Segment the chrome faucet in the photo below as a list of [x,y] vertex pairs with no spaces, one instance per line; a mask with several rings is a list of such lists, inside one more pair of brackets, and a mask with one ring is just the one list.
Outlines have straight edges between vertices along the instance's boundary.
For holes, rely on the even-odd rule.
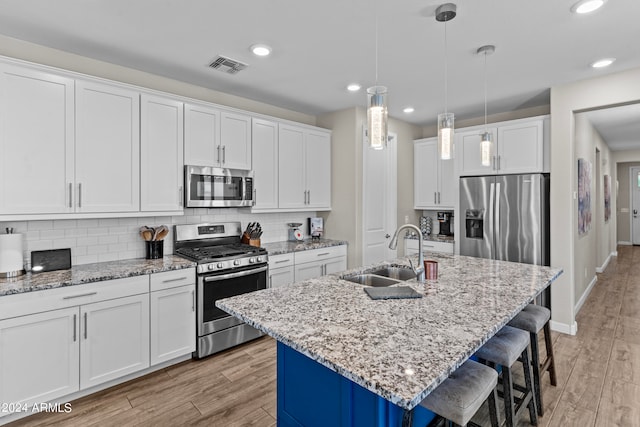
[[425,283],[424,257],[423,259],[423,242],[421,230],[416,226],[412,224],[404,224],[399,227],[395,232],[393,236],[389,245],[389,249],[395,250],[397,246],[398,235],[400,231],[406,228],[410,228],[414,230],[418,234],[419,250],[418,267],[416,268],[411,261],[409,257],[409,262],[413,270],[419,283]]

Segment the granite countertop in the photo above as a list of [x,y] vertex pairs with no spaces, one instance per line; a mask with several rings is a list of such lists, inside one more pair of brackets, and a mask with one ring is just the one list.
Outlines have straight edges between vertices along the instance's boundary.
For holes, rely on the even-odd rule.
[[114,279],[130,277],[155,273],[172,270],[177,270],[196,266],[196,263],[177,256],[169,255],[159,259],[135,259],[79,265],[75,266],[68,270],[61,270],[34,274],[30,273],[14,278],[0,279],[0,296],[9,295],[83,284]]
[[[217,301],[217,306],[356,383],[405,409],[412,409],[452,372],[562,273],[561,269],[477,258],[434,253],[432,257],[439,262],[439,279],[421,284],[414,279],[404,282],[424,296],[418,299],[371,300],[360,285],[339,278],[343,275],[365,271],[361,268],[302,282],[288,286],[264,290]],[[390,264],[408,265],[408,258],[402,258],[389,262],[378,263],[367,268]]]
[[348,245],[348,241],[321,238],[323,239],[306,239],[299,242],[286,241],[267,243],[260,245],[267,250],[269,255],[277,255],[295,252],[318,249],[335,246]]
[[[455,243],[454,236],[447,236],[436,234],[432,234],[428,235],[423,235],[423,240],[428,241],[432,241],[446,243]],[[410,235],[405,235],[405,239],[418,240],[418,239],[417,235],[413,234],[408,234]]]

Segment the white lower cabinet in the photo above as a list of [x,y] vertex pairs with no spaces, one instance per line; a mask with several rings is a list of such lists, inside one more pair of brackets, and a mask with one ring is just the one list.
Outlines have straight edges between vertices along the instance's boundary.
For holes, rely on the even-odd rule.
[[[73,307],[17,317],[0,321],[0,403],[24,403],[28,404],[44,402],[75,392],[79,390],[79,307]],[[0,411],[0,417],[10,413]],[[8,412],[16,408],[7,408]]]
[[151,274],[150,279],[150,366],[195,352],[196,340],[196,309],[195,286],[196,276],[193,268]]
[[285,268],[280,268],[269,270],[269,282],[268,287],[273,288],[284,286],[294,283],[294,267],[283,267]]
[[295,281],[298,282],[346,270],[347,266],[346,245],[296,252],[294,257],[295,263]]
[[81,306],[80,371],[80,387],[84,389],[149,367],[149,299],[147,294],[143,294]]
[[[30,404],[51,401],[141,371],[151,366],[189,354],[195,350],[195,268],[153,274],[0,297],[0,403]],[[0,417],[17,411],[8,407],[6,412],[0,411]]]
[[[423,243],[423,252],[437,252],[450,254],[454,253],[454,242],[440,242],[436,241],[424,240]],[[417,239],[405,239],[405,256],[414,255],[418,254],[419,248],[419,243]]]

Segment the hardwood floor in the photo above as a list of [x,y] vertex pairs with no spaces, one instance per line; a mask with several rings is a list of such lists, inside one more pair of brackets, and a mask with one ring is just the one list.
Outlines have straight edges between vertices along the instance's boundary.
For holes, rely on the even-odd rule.
[[[10,426],[131,426],[276,426],[276,349],[274,340],[266,337],[200,361],[188,361],[72,402],[72,413],[40,414],[15,422]],[[604,273],[598,275],[598,281],[577,316],[578,332],[576,336],[553,333],[558,385],[552,388],[547,373],[543,378],[544,417],[539,419],[539,426],[562,427],[640,426],[640,247],[621,246]],[[489,425],[484,408],[473,420]],[[529,426],[527,411],[517,425]],[[539,346],[544,353],[544,340]]]

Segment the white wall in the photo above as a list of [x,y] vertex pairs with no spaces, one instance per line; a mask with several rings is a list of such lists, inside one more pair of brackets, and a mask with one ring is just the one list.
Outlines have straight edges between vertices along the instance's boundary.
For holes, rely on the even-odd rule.
[[[574,333],[578,330],[575,320],[577,298],[576,293],[576,282],[580,280],[578,275],[585,275],[576,268],[577,200],[574,195],[577,190],[577,170],[576,131],[574,113],[587,110],[640,101],[640,68],[639,68],[551,88],[551,256],[551,265],[564,269],[564,274],[551,286],[552,300],[552,325],[554,329],[568,333]],[[615,176],[615,169],[611,175]]]
[[[611,197],[612,209],[611,218],[605,223],[604,216],[604,175],[612,176],[611,169],[611,152],[603,139],[584,114],[575,114],[575,152],[577,158],[582,158],[591,162],[591,167],[592,176],[590,189],[591,193],[591,209],[592,215],[591,230],[582,236],[576,232],[574,236],[576,277],[574,287],[576,306],[576,313],[586,298],[591,287],[596,283],[596,270],[605,267],[609,257],[615,250],[615,241],[612,237],[615,233],[615,201],[615,197]],[[577,209],[574,213],[576,224],[578,215]],[[600,153],[596,157],[596,150]]]

